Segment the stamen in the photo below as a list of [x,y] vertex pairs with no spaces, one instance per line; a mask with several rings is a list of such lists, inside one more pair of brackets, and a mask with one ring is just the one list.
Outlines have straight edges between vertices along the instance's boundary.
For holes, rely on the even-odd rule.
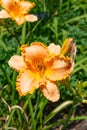
[[38,73],[39,71],[40,76],[43,76],[44,73],[46,68],[44,64],[42,63],[44,62],[39,63],[38,61],[37,68]]

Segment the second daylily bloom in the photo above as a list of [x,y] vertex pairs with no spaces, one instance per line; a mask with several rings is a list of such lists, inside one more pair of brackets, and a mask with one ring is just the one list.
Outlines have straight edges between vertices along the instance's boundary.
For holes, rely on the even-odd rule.
[[[9,61],[9,66],[13,68],[14,69],[19,72],[19,75],[18,75],[16,84],[17,88],[18,91],[21,96],[28,94],[26,93],[32,94],[36,89],[40,88],[40,89],[46,98],[53,102],[57,101],[58,100],[60,96],[58,88],[56,81],[60,81],[67,78],[70,74],[72,72],[72,68],[73,62],[71,57],[64,56],[62,52],[63,52],[63,49],[58,45],[53,44],[55,43],[51,43],[47,48],[43,43],[37,42],[32,42],[30,46],[24,45],[21,46],[21,50],[22,52],[21,56],[16,55],[12,56],[10,60]],[[67,50],[66,51],[67,53]]]
[[35,4],[28,1],[14,0],[1,0],[0,3],[0,4],[2,7],[3,8],[0,12],[0,18],[6,19],[7,18],[11,18],[16,21],[17,24],[20,25],[24,23],[26,21],[32,22],[37,21],[37,16],[36,16],[32,14],[28,14],[28,10],[29,12],[35,5]]

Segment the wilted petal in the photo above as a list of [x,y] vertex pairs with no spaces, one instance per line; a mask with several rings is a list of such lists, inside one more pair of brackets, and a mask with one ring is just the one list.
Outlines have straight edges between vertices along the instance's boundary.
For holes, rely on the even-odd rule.
[[35,5],[35,3],[32,3],[28,1],[20,1],[20,5],[23,11],[23,13],[26,13],[32,9]]
[[27,67],[22,56],[15,55],[11,57],[8,63],[10,67],[11,67],[17,71],[19,72],[20,71],[24,70],[26,67],[27,69]]
[[54,45],[56,44],[52,43],[48,46],[49,52],[53,55],[59,55],[60,53],[60,46],[58,45]]
[[67,38],[63,43],[61,50],[61,55],[65,55],[69,53],[70,53],[70,51],[74,42],[75,41],[71,38]]
[[35,80],[35,76],[34,73],[31,72],[33,71],[27,70],[23,73],[19,73],[19,76],[17,78],[17,84],[16,82],[17,89],[20,95],[22,96],[27,94],[28,93],[32,94],[36,88],[40,87],[39,86],[38,82]]
[[47,80],[46,86],[41,86],[40,88],[45,97],[49,100],[53,102],[55,102],[59,100],[60,96],[58,88],[55,82],[52,82]]
[[34,22],[38,20],[37,16],[36,16],[32,14],[28,14],[30,15],[25,15],[25,20],[28,22]]
[[10,18],[10,16],[8,12],[5,10],[3,8],[0,12],[0,18],[6,19],[4,18]]
[[47,70],[45,74],[47,78],[53,81],[60,80],[62,80],[69,76],[70,72],[71,74],[72,63],[70,59],[70,58],[61,57],[57,57],[53,59],[52,59],[49,64],[50,65]]

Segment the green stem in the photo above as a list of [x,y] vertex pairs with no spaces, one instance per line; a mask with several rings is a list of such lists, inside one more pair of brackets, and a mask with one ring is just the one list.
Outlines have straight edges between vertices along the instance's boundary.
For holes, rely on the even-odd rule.
[[87,14],[83,15],[78,16],[66,21],[64,24],[70,23],[73,22],[78,21],[83,18],[87,18]]
[[6,127],[5,125],[5,130],[7,130],[10,123],[12,119],[13,115],[14,114],[16,109],[13,109],[11,112],[11,113],[7,122]]
[[[59,120],[52,124],[45,126],[46,127],[42,129],[44,130],[49,130],[49,129],[54,127],[57,126],[58,126],[65,123],[66,119],[61,119],[63,120]],[[75,116],[77,117],[72,117],[68,120],[71,121],[84,120],[87,120],[87,116]]]
[[36,29],[41,22],[41,21],[40,19],[31,31],[27,36],[28,42],[31,35]]
[[15,37],[15,38],[17,41],[20,47],[20,43],[15,31],[14,25],[12,25],[12,29],[14,29],[14,32],[12,34],[12,30],[9,29],[7,23],[5,22],[4,26],[10,34],[14,37]]
[[42,100],[43,104],[40,109],[37,115],[36,121],[37,120],[38,121],[41,116],[41,112],[42,113],[44,108],[46,105],[48,101],[49,100],[44,100],[46,101]]
[[75,64],[75,68],[76,67],[79,65],[81,65],[81,64],[86,62],[87,61],[87,57],[86,57],[82,59]]
[[60,0],[59,3],[59,11],[62,12],[63,0]]
[[41,1],[43,2],[43,5],[44,9],[43,9],[45,13],[46,11],[46,1],[45,0]]
[[6,52],[8,52],[8,49],[5,44],[2,40],[3,39],[0,39],[0,43],[2,47],[3,47]]
[[43,124],[42,126],[43,122],[43,119],[42,121],[43,115],[43,111],[48,101],[49,100],[44,100],[46,101],[42,100],[43,103],[39,109],[39,111],[37,115],[36,122],[37,124],[39,120],[40,125],[39,123],[39,125],[38,130],[42,130]]
[[1,66],[0,67],[0,68],[6,77],[9,84],[12,86],[12,84],[11,80],[9,76],[4,68],[4,65],[3,65]]
[[55,108],[43,121],[43,124],[45,124],[52,118],[56,115],[56,113],[60,112],[61,111],[73,103],[73,101],[66,101],[64,102]]
[[87,64],[85,65],[81,64],[83,65],[80,64],[80,66],[75,68],[72,74],[74,74],[80,70],[83,70],[87,72]]
[[62,130],[65,130],[70,119],[75,108],[78,104],[75,102],[77,101],[73,102],[72,106],[69,112],[68,116],[65,121],[63,126]]
[[25,22],[22,28],[22,35],[21,44],[24,44],[26,41],[26,24]]
[[69,9],[69,5],[70,1],[68,0],[67,3],[67,12]]
[[[15,104],[15,101],[14,103],[15,100],[14,101],[15,98],[15,94],[16,90],[15,85],[16,87],[16,82],[17,72],[14,70],[13,72],[11,84],[12,84],[12,103]],[[16,54],[20,54],[19,45],[18,46]]]
[[32,120],[31,125],[32,130],[36,130],[36,123],[34,117],[33,107],[31,101],[31,99],[30,94],[28,98],[29,104],[29,108],[31,116],[31,122]]
[[25,103],[23,106],[23,110],[25,111],[25,110],[28,105],[29,101],[27,99]]

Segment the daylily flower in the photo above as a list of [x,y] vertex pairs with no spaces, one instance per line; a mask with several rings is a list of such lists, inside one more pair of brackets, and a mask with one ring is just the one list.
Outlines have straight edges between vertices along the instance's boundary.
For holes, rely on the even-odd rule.
[[[67,78],[70,74],[72,71],[72,58],[68,57],[63,55],[62,51],[63,51],[59,45],[55,45],[54,43],[51,43],[47,48],[43,43],[39,42],[32,42],[30,46],[24,45],[21,46],[21,50],[22,52],[21,56],[16,55],[12,56],[8,63],[10,64],[8,65],[14,69],[19,72],[19,75],[18,75],[16,84],[17,88],[18,91],[21,96],[28,94],[28,93],[31,94],[37,89],[40,88],[40,89],[46,98],[53,102],[57,101],[58,100],[60,96],[58,88],[56,81],[60,81]],[[67,53],[67,50],[66,51]]]
[[0,18],[6,19],[7,18],[11,18],[16,21],[17,24],[20,25],[24,23],[25,21],[32,22],[36,21],[37,20],[37,16],[36,16],[32,14],[28,14],[28,10],[29,12],[35,5],[35,4],[28,1],[14,0],[1,0],[0,3],[1,7],[3,8],[0,12]]

